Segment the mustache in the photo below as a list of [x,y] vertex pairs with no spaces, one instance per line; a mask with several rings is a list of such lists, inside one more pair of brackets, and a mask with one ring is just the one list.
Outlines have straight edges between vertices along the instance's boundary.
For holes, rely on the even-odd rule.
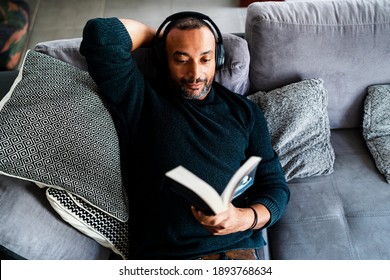
[[198,79],[192,78],[190,78],[188,79],[183,78],[179,81],[182,83],[186,83],[184,84],[191,83],[189,84],[196,83],[207,83],[207,78],[201,79],[203,78],[196,78]]

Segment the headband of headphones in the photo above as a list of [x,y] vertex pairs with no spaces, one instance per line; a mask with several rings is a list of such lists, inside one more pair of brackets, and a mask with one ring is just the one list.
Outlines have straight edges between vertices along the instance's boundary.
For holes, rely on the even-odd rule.
[[[167,35],[171,29],[177,21],[182,19],[191,17],[199,19],[203,21],[209,28],[213,33],[215,38],[216,44],[216,56],[215,54],[216,62],[216,68],[221,69],[224,64],[224,58],[225,54],[223,45],[223,41],[221,33],[217,26],[208,16],[198,12],[186,11],[173,14],[165,19],[157,30],[154,41],[156,52],[157,57],[161,58],[165,56],[165,40]],[[163,31],[162,36],[159,34]]]

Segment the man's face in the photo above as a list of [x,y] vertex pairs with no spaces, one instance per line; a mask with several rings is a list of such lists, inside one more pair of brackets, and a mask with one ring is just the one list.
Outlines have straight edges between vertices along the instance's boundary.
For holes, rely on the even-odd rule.
[[214,78],[216,66],[215,57],[215,38],[212,32],[206,26],[198,29],[186,30],[172,29],[168,34],[166,40],[166,47],[168,68],[174,87],[182,92],[183,97],[189,99],[197,99],[201,100],[205,98],[211,89],[211,85]]

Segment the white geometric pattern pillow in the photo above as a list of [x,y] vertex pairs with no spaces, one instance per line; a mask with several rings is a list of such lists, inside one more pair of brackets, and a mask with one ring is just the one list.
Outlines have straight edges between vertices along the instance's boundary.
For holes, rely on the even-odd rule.
[[88,73],[68,64],[46,55],[30,50],[26,55],[24,63],[19,75],[9,93],[0,102],[0,174],[11,176],[31,181],[42,187],[51,187],[58,190],[62,190],[84,200],[103,214],[108,215],[122,223],[126,223],[128,219],[128,203],[125,189],[122,183],[118,141],[113,121],[107,109],[97,93],[97,87],[90,77]]

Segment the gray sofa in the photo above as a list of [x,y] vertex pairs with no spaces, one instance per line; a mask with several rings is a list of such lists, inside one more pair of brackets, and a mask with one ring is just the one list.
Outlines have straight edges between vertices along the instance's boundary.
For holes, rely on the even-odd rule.
[[[390,0],[341,0],[337,1],[293,2],[260,2],[249,5],[244,39],[233,35],[224,34],[224,40],[227,50],[227,60],[224,68],[217,74],[216,79],[223,84],[258,103],[264,111],[269,122],[272,139],[286,172],[291,192],[291,198],[285,214],[279,222],[267,230],[268,242],[265,253],[272,259],[390,259],[390,196],[389,173],[390,127],[388,111],[390,107],[389,91],[386,84],[390,84]],[[94,241],[94,236],[81,233],[62,219],[47,202],[44,189],[38,188],[35,184],[0,174],[0,249],[3,258],[54,259],[99,259],[116,258],[109,249]],[[78,52],[79,39],[40,43],[35,49],[85,69],[85,62]],[[140,50],[135,56],[146,75],[154,75],[150,57],[150,50]],[[6,93],[15,77],[15,73],[0,73],[1,95]]]
[[[367,89],[372,85],[390,83],[390,1],[329,1],[311,3],[292,2],[280,3],[258,3],[249,7],[247,19],[246,34],[251,56],[250,78],[253,93],[259,90],[271,90],[302,79],[321,78],[328,93],[328,104],[327,108],[331,131],[331,141],[335,154],[334,171],[331,175],[306,178],[298,178],[290,181],[291,198],[285,214],[275,226],[269,229],[269,242],[273,259],[390,259],[390,186],[385,177],[389,170],[389,163],[387,159],[387,170],[378,171],[377,165],[367,135],[370,128],[367,123],[369,117]],[[385,139],[382,156],[388,159],[389,141],[389,115],[384,112],[390,108],[389,98],[383,100],[384,109],[381,114],[387,124],[381,127]]]

